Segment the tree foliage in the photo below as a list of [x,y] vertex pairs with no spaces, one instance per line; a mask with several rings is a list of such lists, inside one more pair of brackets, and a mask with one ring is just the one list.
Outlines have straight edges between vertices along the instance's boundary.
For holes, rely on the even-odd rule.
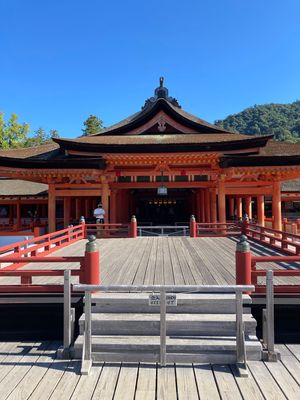
[[222,127],[227,130],[256,135],[264,135],[273,134],[275,139],[279,141],[285,141],[293,143],[300,142],[300,101],[289,104],[277,104],[255,105],[242,111],[242,112],[229,116],[223,120],[219,120],[215,121],[215,124]]
[[20,124],[18,121],[18,117],[16,113],[12,113],[10,119],[6,122],[5,122],[3,113],[0,113],[0,148],[4,149],[13,148],[23,147],[26,140],[27,135],[30,129],[27,123]]
[[35,131],[33,135],[26,140],[24,144],[24,147],[30,147],[39,146],[44,144],[51,143],[53,137],[54,138],[58,138],[59,134],[57,130],[50,130],[48,134],[41,126],[40,128],[39,128]]
[[103,128],[103,122],[101,119],[94,115],[90,115],[83,123],[85,127],[86,128],[82,129],[84,137],[85,136],[94,134],[102,130]]
[[29,135],[30,131],[30,126],[26,123],[19,124],[17,114],[12,113],[10,119],[6,122],[5,122],[3,113],[0,113],[0,148],[3,149],[15,148],[28,147],[38,146],[43,144],[50,143],[52,138],[56,138],[60,136],[57,130],[50,130],[48,134],[43,128],[39,128],[31,135]]

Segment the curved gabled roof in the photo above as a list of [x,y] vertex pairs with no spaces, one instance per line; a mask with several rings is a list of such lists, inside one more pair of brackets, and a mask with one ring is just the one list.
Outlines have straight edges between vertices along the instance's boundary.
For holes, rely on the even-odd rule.
[[138,112],[115,124],[110,127],[103,129],[97,133],[89,136],[112,135],[125,135],[131,131],[145,124],[149,121],[160,111],[164,112],[173,119],[182,125],[193,129],[199,133],[213,133],[234,134],[204,120],[199,118],[194,115],[187,112],[175,105],[167,99],[163,98],[159,98],[152,102],[151,102],[139,112]]

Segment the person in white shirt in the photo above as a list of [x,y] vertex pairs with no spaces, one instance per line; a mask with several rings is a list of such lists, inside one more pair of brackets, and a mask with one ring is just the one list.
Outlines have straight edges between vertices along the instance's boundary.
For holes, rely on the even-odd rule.
[[99,203],[97,207],[94,211],[93,214],[96,220],[96,224],[97,223],[103,224],[104,223],[105,211],[103,208],[101,203]]

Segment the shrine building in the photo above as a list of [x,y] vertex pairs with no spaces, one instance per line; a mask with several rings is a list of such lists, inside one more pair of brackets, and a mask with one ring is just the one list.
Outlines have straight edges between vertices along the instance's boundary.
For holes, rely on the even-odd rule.
[[[146,100],[141,110],[118,123],[95,134],[72,139],[57,138],[50,144],[35,147],[0,151],[0,219],[7,230],[21,230],[25,219],[32,218],[37,223],[47,221],[49,232],[79,221],[81,216],[93,222],[93,210],[100,201],[106,212],[106,223],[128,223],[133,213],[140,224],[171,225],[187,222],[192,214],[196,217],[197,222],[212,223],[241,218],[244,212],[264,226],[266,215],[272,219],[274,229],[282,230],[282,210],[287,205],[294,212],[296,202],[300,201],[299,184],[294,180],[300,178],[300,145],[273,141],[272,135],[258,136],[230,132],[207,122],[183,110],[177,100],[170,96],[162,77],[160,83],[153,96]],[[294,189],[289,189],[289,181],[294,182]]]

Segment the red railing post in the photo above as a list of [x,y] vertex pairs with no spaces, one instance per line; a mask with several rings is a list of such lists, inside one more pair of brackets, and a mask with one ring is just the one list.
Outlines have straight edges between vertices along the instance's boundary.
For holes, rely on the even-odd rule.
[[239,242],[237,243],[235,256],[236,258],[236,285],[251,285],[252,276],[251,275],[251,255],[250,246],[247,240],[247,236],[242,235]]
[[84,270],[82,274],[80,274],[81,283],[96,285],[100,285],[100,256],[99,249],[96,242],[96,236],[92,235],[88,237],[88,242],[86,245],[83,265],[82,265]]
[[190,222],[190,237],[193,238],[197,237],[197,233],[196,220],[194,215],[191,215]]
[[137,221],[135,215],[133,215],[131,219],[130,228],[130,237],[132,238],[136,238],[137,236]]

